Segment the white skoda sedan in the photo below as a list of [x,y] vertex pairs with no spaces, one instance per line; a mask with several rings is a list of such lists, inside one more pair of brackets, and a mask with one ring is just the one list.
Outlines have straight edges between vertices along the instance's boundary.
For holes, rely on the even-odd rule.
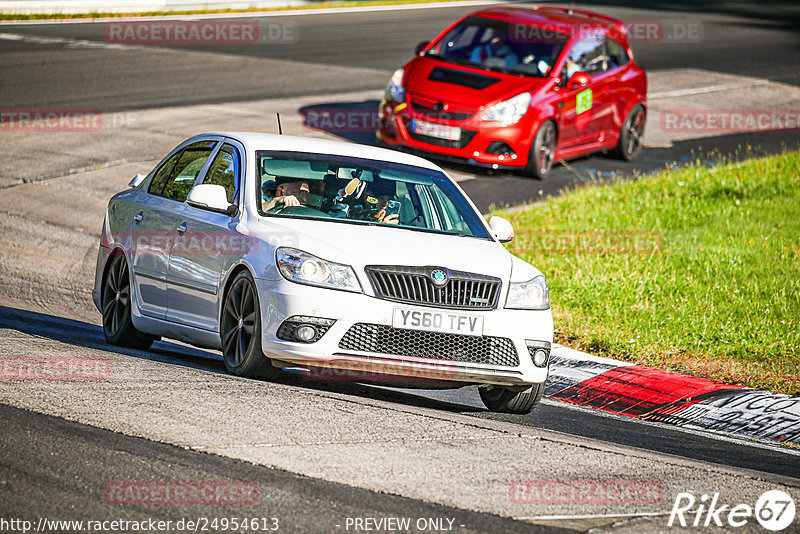
[[285,368],[325,377],[421,388],[477,387],[489,410],[528,414],[541,398],[547,377],[553,328],[547,283],[540,271],[509,253],[501,244],[514,238],[509,221],[494,216],[487,223],[456,183],[437,166],[416,156],[354,144],[256,133],[212,133],[191,137],[168,154],[147,176],[137,175],[126,190],[109,201],[98,257],[93,299],[102,314],[105,337],[112,344],[146,349],[159,336],[222,351],[226,367],[232,374],[271,378]]

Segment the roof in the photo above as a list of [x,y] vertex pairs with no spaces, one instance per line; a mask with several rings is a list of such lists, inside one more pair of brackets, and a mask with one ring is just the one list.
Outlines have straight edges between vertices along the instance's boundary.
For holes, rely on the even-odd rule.
[[409,165],[441,171],[439,167],[431,162],[420,157],[392,150],[348,142],[305,137],[254,132],[210,132],[201,135],[217,135],[229,137],[238,140],[243,143],[248,151],[263,150],[303,152],[347,156]]
[[574,30],[594,28],[613,29],[624,32],[624,23],[620,20],[605,16],[591,11],[564,7],[546,5],[529,7],[509,6],[492,7],[475,12],[470,15],[500,20],[505,22],[522,23],[533,26],[542,26],[555,25],[559,27],[570,28]]

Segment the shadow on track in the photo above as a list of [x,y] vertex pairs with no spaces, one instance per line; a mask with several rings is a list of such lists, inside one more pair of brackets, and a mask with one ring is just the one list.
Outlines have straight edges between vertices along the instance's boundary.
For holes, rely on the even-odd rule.
[[[25,334],[85,348],[110,352],[142,359],[228,375],[219,352],[201,349],[170,341],[157,341],[150,350],[144,351],[114,346],[106,343],[101,326],[66,318],[4,306],[0,306],[0,329],[11,329]],[[463,404],[428,398],[400,391],[340,380],[321,380],[307,377],[299,372],[284,372],[273,382],[296,387],[356,396],[406,405],[460,413],[485,411]]]

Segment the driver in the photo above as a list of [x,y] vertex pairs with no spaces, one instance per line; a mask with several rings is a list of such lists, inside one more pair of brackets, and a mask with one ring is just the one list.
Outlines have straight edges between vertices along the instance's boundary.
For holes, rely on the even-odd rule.
[[474,48],[470,56],[471,63],[483,64],[490,58],[497,58],[501,60],[506,68],[513,68],[519,64],[519,60],[517,56],[511,49],[506,41],[501,36],[496,35],[487,42]]
[[266,195],[262,194],[262,210],[266,212],[280,205],[283,207],[299,206],[307,204],[310,187],[307,181],[296,181],[294,182],[285,182],[278,185],[273,198],[269,199]]

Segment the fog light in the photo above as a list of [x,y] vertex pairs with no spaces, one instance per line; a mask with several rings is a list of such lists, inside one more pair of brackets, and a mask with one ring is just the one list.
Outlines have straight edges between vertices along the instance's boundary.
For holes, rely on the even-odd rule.
[[297,339],[303,342],[309,342],[317,337],[317,332],[316,328],[310,325],[301,325],[294,329],[294,334]]
[[540,368],[545,368],[549,365],[549,360],[551,344],[544,341],[526,340],[528,351],[534,365]]

